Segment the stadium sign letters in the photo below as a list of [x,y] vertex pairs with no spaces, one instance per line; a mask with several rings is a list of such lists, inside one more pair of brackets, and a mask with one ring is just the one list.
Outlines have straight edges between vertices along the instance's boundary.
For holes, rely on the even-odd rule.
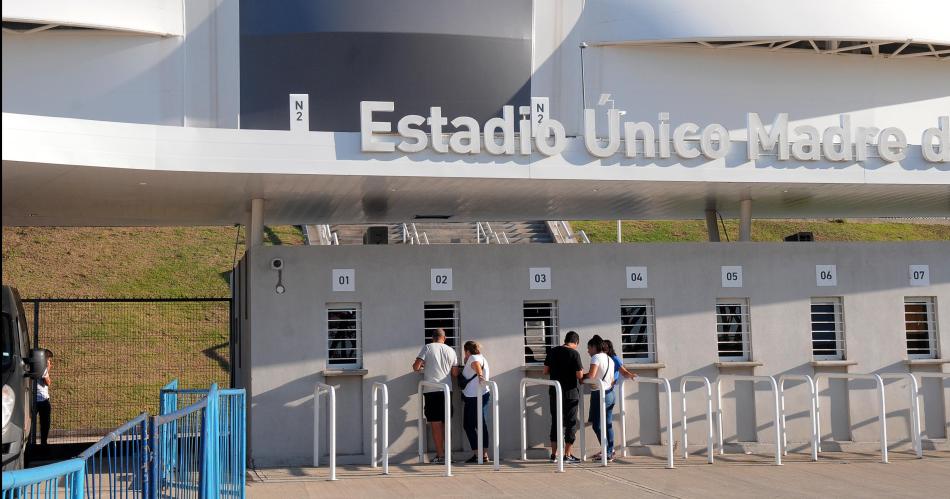
[[[539,123],[532,124],[530,117],[524,114],[516,121],[514,106],[503,106],[502,116],[489,119],[482,126],[474,118],[462,116],[450,120],[442,114],[442,107],[431,107],[429,116],[405,115],[396,124],[397,141],[380,140],[380,135],[393,133],[392,122],[374,120],[374,113],[394,112],[395,102],[363,101],[360,106],[361,148],[362,152],[390,152],[417,153],[429,148],[438,153],[510,155],[528,155],[536,151],[546,156],[560,155],[566,147],[566,128],[558,121],[547,116]],[[769,127],[764,124],[757,113],[747,113],[747,154],[749,161],[764,155],[776,156],[780,160],[817,161],[866,161],[869,149],[877,150],[877,156],[888,162],[899,162],[907,157],[907,136],[900,128],[852,127],[849,114],[841,114],[841,125],[819,130],[810,124],[789,128],[787,113],[779,113]],[[670,158],[672,154],[687,160],[701,156],[711,160],[723,158],[729,153],[731,145],[728,128],[714,122],[702,128],[697,124],[685,122],[671,129],[669,113],[661,112],[656,125],[648,122],[621,122],[621,111],[614,109],[607,110],[607,140],[597,138],[594,109],[584,109],[584,140],[587,151],[595,157],[607,158],[621,152],[628,158]],[[937,126],[924,130],[921,140],[921,152],[927,162],[950,162],[950,116],[939,116]],[[449,125],[455,129],[450,134],[445,128]]]

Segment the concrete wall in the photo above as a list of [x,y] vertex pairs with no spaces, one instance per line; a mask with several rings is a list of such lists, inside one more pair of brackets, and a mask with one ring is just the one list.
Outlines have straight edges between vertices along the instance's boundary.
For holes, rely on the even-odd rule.
[[[858,362],[850,372],[906,372],[903,315],[903,296],[937,296],[938,320],[950,315],[950,243],[803,243],[475,246],[266,247],[255,250],[250,286],[252,290],[250,343],[252,420],[251,455],[257,466],[311,462],[313,382],[326,380],[339,387],[338,439],[340,452],[361,460],[369,453],[370,387],[373,381],[386,381],[390,391],[392,451],[408,459],[415,451],[419,376],[409,368],[423,340],[423,304],[427,301],[459,301],[462,340],[481,340],[500,390],[503,454],[512,457],[518,446],[518,384],[523,377],[541,374],[523,369],[522,302],[550,298],[558,301],[561,334],[576,329],[584,341],[597,332],[619,344],[619,302],[626,298],[653,298],[656,306],[657,361],[665,366],[642,374],[670,378],[676,388],[682,375],[716,376],[727,373],[769,375],[839,371],[811,366],[809,307],[812,296],[843,296],[848,359]],[[326,377],[326,303],[361,302],[365,376]],[[724,434],[727,442],[745,441],[774,442],[773,414],[767,384],[747,385],[724,382]],[[718,297],[748,297],[751,303],[752,356],[762,367],[717,369],[714,304]],[[872,387],[855,381],[850,399],[828,402],[829,387],[822,385],[823,437],[871,443],[878,440]],[[654,387],[629,385],[628,428],[632,444],[651,444],[667,438]],[[888,384],[888,427],[892,443],[909,441],[906,388],[902,381]],[[793,448],[804,448],[808,439],[806,391],[795,385],[788,392],[790,442]],[[924,432],[936,439],[946,434],[947,400],[938,385],[926,385]],[[539,389],[529,397],[529,444],[536,447],[547,441],[546,395]],[[690,442],[704,444],[699,390],[689,391]],[[356,292],[331,292],[331,273],[334,268],[356,269]],[[454,291],[430,291],[430,268],[453,267]],[[552,290],[528,290],[528,267],[552,267]],[[648,289],[626,289],[624,276],[627,265],[648,266]],[[720,265],[743,265],[744,288],[721,288]],[[815,287],[815,264],[837,264],[838,287]],[[909,288],[907,271],[910,264],[930,264],[931,286]],[[273,292],[278,278],[269,263],[276,256],[284,260],[283,295]],[[680,442],[678,394],[674,394],[674,439]],[[462,449],[461,410],[457,410],[455,448]],[[941,338],[941,352],[950,352],[946,333]],[[913,366],[913,370],[939,370],[942,366]]]

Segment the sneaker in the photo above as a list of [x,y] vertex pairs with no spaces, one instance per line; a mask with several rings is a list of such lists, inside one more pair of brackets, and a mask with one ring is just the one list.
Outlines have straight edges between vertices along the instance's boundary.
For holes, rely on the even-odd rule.
[[614,462],[616,459],[616,453],[614,452],[612,452],[608,454],[608,462]]
[[582,461],[573,455],[570,455],[564,458],[564,462],[571,464],[578,464]]
[[599,452],[594,455],[591,458],[592,461],[596,461],[601,460],[602,454]]
[[553,453],[551,454],[550,455],[549,460],[552,462],[556,462],[557,460],[557,455]]
[[464,462],[468,464],[477,463],[477,455],[473,455],[473,456]]
[[435,457],[430,460],[430,464],[445,464],[445,460],[444,457]]

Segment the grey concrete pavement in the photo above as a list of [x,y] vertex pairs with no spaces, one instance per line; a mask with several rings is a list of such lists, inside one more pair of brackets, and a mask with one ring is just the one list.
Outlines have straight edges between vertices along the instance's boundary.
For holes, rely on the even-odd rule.
[[453,465],[453,478],[442,477],[444,467],[433,465],[391,465],[391,476],[380,476],[378,470],[357,466],[338,467],[338,481],[329,482],[327,468],[273,468],[252,471],[248,484],[248,497],[255,499],[395,497],[493,497],[547,498],[601,497],[752,498],[847,497],[928,498],[950,497],[950,452],[931,452],[921,461],[906,453],[891,453],[891,464],[881,464],[877,454],[826,453],[818,463],[809,462],[806,456],[789,456],[782,467],[775,466],[766,456],[725,455],[709,466],[700,455],[685,461],[678,459],[675,470],[666,470],[663,460],[651,457],[624,458],[606,468],[589,463],[579,466],[567,466],[564,474],[555,473],[554,465],[544,462],[504,462],[500,471],[494,472],[489,465]]

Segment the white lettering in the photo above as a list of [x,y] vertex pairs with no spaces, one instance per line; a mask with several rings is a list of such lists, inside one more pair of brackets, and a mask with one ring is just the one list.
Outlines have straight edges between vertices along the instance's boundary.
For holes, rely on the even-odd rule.
[[[480,153],[481,147],[480,148],[481,141],[480,128],[478,123],[474,118],[468,117],[459,117],[452,120],[451,124],[458,130],[450,136],[449,145],[452,151],[458,154],[476,154]],[[463,126],[466,130],[462,131]]]
[[[721,159],[728,155],[731,145],[729,134],[728,130],[723,125],[717,124],[711,124],[704,128],[701,139],[701,148],[703,155],[709,159]],[[715,135],[718,139],[718,147],[714,147],[713,136]]]
[[[514,128],[514,106],[504,106],[502,109],[502,118],[492,118],[486,121],[484,127],[485,149],[488,153],[499,155],[504,154],[511,155],[515,154]],[[496,143],[496,131],[500,129],[502,133],[502,144]]]
[[395,149],[395,143],[377,141],[373,139],[374,132],[384,132],[388,133],[392,131],[392,126],[390,122],[374,122],[372,116],[373,112],[390,112],[394,111],[394,102],[368,101],[361,101],[360,106],[361,138],[361,150],[364,152],[393,152]]
[[[792,157],[798,160],[803,161],[820,160],[820,134],[816,127],[809,125],[802,125],[794,128],[795,134],[799,136],[799,140],[796,140],[791,146]],[[803,134],[805,138],[800,138]]]
[[761,153],[768,152],[778,147],[778,156],[780,160],[787,160],[789,156],[788,127],[788,116],[785,112],[778,114],[767,133],[757,113],[747,113],[747,120],[748,137],[747,150],[749,160],[757,160]]
[[432,147],[436,152],[443,153],[448,152],[448,148],[444,141],[442,127],[448,124],[447,118],[446,118],[441,115],[441,107],[430,107],[430,115],[426,122],[430,128]]
[[396,147],[401,151],[407,153],[419,152],[425,149],[428,143],[428,138],[425,132],[421,129],[412,127],[419,127],[425,122],[425,118],[419,115],[407,115],[399,120],[397,126],[397,130],[400,135],[405,138],[414,140],[414,142],[403,141]]
[[[845,113],[840,116],[840,126],[826,128],[822,136],[822,152],[829,161],[850,161],[853,157],[852,153],[851,124],[850,116]],[[839,139],[836,144],[835,138]]]
[[686,140],[688,134],[694,137],[699,128],[695,123],[686,122],[676,127],[673,134],[673,147],[676,154],[683,158],[690,159],[696,158],[700,155],[700,151],[696,148],[688,144]]
[[624,124],[626,156],[632,158],[637,156],[637,134],[639,134],[643,143],[642,151],[644,156],[648,158],[654,158],[656,153],[655,142],[655,132],[653,126],[646,122],[642,122],[632,123],[628,122]]
[[896,162],[901,161],[906,158],[906,151],[907,141],[904,132],[897,128],[889,127],[882,130],[878,139],[878,151],[881,158],[890,162]]
[[[923,132],[921,143],[922,152],[925,159],[930,162],[950,162],[950,116],[942,116],[938,118],[938,127],[934,128],[929,128]],[[933,143],[936,138],[936,144]]]
[[614,154],[619,150],[620,142],[620,118],[619,111],[615,109],[608,110],[608,140],[606,146],[601,147],[596,132],[596,118],[595,111],[591,109],[585,109],[584,114],[584,138],[587,149],[591,154],[597,157],[604,158],[608,157]]

